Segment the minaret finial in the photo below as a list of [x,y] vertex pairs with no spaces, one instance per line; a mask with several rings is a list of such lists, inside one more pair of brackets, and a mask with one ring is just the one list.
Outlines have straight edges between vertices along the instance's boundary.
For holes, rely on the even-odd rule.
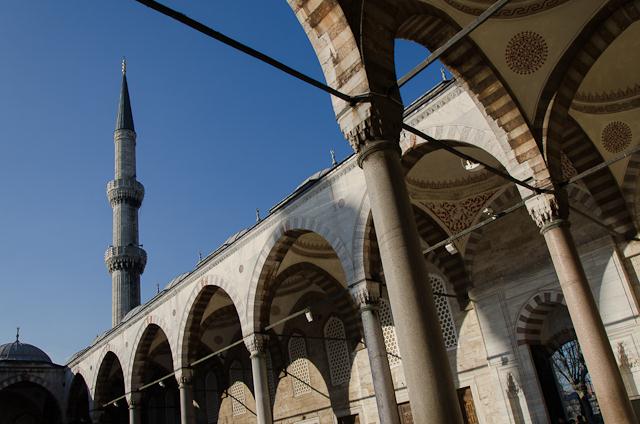
[[16,338],[16,342],[20,343],[19,342],[19,335],[20,327],[17,327]]
[[337,165],[336,155],[335,157],[335,152],[334,150],[330,150],[330,153],[332,162],[332,166],[336,167],[335,166]]
[[126,57],[123,56],[122,59],[122,74],[125,75],[126,75]]

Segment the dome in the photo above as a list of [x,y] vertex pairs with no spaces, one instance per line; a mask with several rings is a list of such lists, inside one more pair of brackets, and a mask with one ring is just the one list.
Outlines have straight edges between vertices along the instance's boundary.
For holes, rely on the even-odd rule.
[[135,315],[139,311],[141,310],[144,305],[145,304],[142,304],[135,307],[125,314],[125,315],[122,320],[123,323]]
[[180,282],[190,274],[191,273],[188,272],[180,274],[179,275],[173,278],[165,288],[165,290],[172,288]]
[[50,357],[43,351],[35,346],[17,341],[16,342],[4,344],[0,346],[0,361],[16,361],[39,362],[52,363]]
[[327,174],[333,169],[331,168],[326,168],[322,170],[315,173],[306,179],[300,184],[298,185],[294,191],[295,192],[296,192],[319,180]]

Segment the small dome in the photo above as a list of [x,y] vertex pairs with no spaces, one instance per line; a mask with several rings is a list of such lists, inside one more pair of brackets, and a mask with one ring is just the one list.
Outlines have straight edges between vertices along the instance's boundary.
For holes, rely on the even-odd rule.
[[327,174],[333,169],[331,168],[326,168],[322,170],[315,173],[306,179],[300,184],[298,185],[294,191],[295,192],[296,192],[314,183],[319,180]]
[[241,237],[246,233],[248,232],[248,229],[243,229],[235,233],[226,240],[225,241],[223,244],[223,246],[229,245],[233,243]]
[[8,343],[0,346],[0,361],[15,361],[38,362],[52,363],[50,357],[43,351],[35,346],[17,341],[12,343]]
[[[123,316],[122,322],[124,322],[131,318],[132,317],[139,311],[141,310],[144,305],[145,304],[142,304],[135,307],[125,314],[124,318]],[[100,338],[102,336],[101,334]]]
[[169,289],[173,287],[183,280],[188,274],[189,276],[189,272],[184,273],[180,274],[179,275],[173,278],[165,288],[165,290]]

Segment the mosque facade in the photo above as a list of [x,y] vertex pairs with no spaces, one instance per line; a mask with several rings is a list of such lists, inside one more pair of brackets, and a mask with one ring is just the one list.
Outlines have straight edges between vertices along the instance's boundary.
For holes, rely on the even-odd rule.
[[[449,47],[448,40],[479,17],[492,2],[476,0],[368,0],[359,7],[342,0],[289,0],[317,55],[328,85],[349,99],[332,97],[338,124],[356,154],[309,177],[251,227],[238,231],[189,271],[176,277],[150,301],[140,304],[140,278],[148,260],[138,237],[138,210],[145,194],[135,170],[136,136],[125,68],[114,136],[116,174],[106,190],[113,213],[113,239],[104,259],[112,278],[113,327],[63,365],[56,365],[38,348],[16,341],[0,347],[0,410],[12,410],[0,423],[24,423],[338,423],[558,423],[581,419],[591,423],[636,423],[640,405],[640,306],[638,220],[639,131],[640,1],[567,0],[563,1],[519,0],[496,9],[493,17]],[[452,74],[409,105],[402,105],[393,60],[393,42],[397,37],[414,41],[433,51],[445,49],[440,59]]]

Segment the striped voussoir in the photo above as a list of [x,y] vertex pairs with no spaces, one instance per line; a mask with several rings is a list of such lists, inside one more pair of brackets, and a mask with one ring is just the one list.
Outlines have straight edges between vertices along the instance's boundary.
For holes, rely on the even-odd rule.
[[45,379],[43,379],[35,375],[28,373],[22,373],[8,378],[0,382],[0,391],[12,385],[23,382],[30,382],[38,385],[46,389],[52,393],[56,393]]
[[[622,193],[609,167],[605,167],[596,172],[585,177],[582,180],[601,210],[603,222],[613,230],[623,234],[635,233],[635,227]],[[599,152],[588,136],[574,119],[569,117],[565,125],[564,135],[561,139],[561,149],[566,154],[578,173],[583,172],[597,165],[601,164],[604,160]]]
[[[455,292],[458,297],[459,304],[464,307],[466,303],[468,289],[472,286],[471,281],[467,273],[464,262],[460,254],[451,254],[443,247],[430,252],[426,257],[427,260],[439,268],[453,287]],[[413,206],[419,236],[430,246],[432,246],[449,237],[446,231],[439,226],[431,216],[417,207]]]
[[[149,359],[151,345],[157,335],[162,334],[169,343],[169,341],[165,331],[161,328],[159,324],[154,323],[150,323],[140,327],[139,334],[142,329],[142,334],[136,337],[137,343],[130,367],[131,385],[132,390],[137,390],[139,387],[148,382],[144,381],[144,376],[145,366],[150,363],[150,357]],[[173,361],[174,356],[169,346],[169,353]]]
[[113,351],[105,348],[98,363],[99,364],[92,387],[94,391],[93,395],[94,403],[99,406],[103,403],[109,402],[111,400],[109,390],[110,390],[109,381],[115,372],[114,367],[120,370],[120,373],[124,381],[126,392],[126,385],[127,379],[124,373],[124,369],[119,355]]
[[602,53],[632,24],[640,19],[640,0],[631,0],[611,2],[611,7],[603,8],[596,18],[601,22],[586,26],[585,32],[579,35],[569,51],[572,57],[561,60],[562,67],[553,72],[562,77],[552,78],[553,86],[550,85],[543,97],[550,97],[550,89],[557,87],[550,109],[544,121],[543,128],[549,166],[559,177],[561,166],[560,148],[565,133],[566,125],[571,124],[568,116],[570,107],[577,92],[583,81]]
[[[285,269],[270,283],[265,294],[265,300],[261,306],[259,321],[267,325],[270,321],[270,309],[275,298],[281,296],[304,292],[311,285],[315,285],[325,293],[334,309],[340,316],[345,325],[346,332],[351,335],[360,334],[360,322],[357,310],[347,289],[322,268],[307,262],[299,262]],[[291,288],[285,293],[280,289],[286,287]],[[297,299],[295,303],[299,303]]]
[[177,369],[188,366],[189,363],[198,358],[192,357],[195,353],[194,347],[197,347],[201,336],[202,326],[200,325],[204,312],[212,297],[216,294],[227,297],[235,309],[238,316],[241,327],[243,328],[241,318],[245,315],[242,306],[242,299],[238,293],[235,286],[224,279],[216,275],[205,275],[196,282],[186,303],[181,321],[177,343],[177,354],[174,358],[174,367]]
[[[441,60],[457,78],[463,88],[484,107],[486,114],[507,134],[508,142],[518,164],[527,163],[531,175],[539,186],[550,185],[550,176],[537,144],[517,104],[511,96],[499,76],[495,73],[482,52],[469,37],[463,39],[441,56]],[[404,8],[404,15],[399,18],[401,23],[398,28],[396,37],[418,42],[433,52],[458,31],[458,26],[439,17],[425,13],[419,5]]]
[[521,310],[516,323],[516,336],[518,345],[531,344],[540,344],[541,331],[546,317],[557,305],[566,305],[563,294],[557,291],[546,291],[535,295],[527,302]]
[[626,171],[624,177],[622,187],[622,194],[625,200],[629,213],[630,213],[635,224],[640,228],[640,220],[638,216],[639,211],[636,205],[636,201],[638,194],[638,182],[640,178],[640,152],[636,152],[630,156]]
[[300,236],[312,232],[321,236],[332,248],[340,262],[347,281],[353,281],[354,272],[352,259],[342,240],[329,228],[313,218],[298,216],[288,218],[277,226],[266,243],[259,256],[254,269],[247,301],[248,306],[246,311],[247,323],[253,327],[243,325],[243,329],[251,332],[260,331],[264,325],[260,320],[260,311],[266,299],[269,285],[277,273],[281,262],[291,247]]

